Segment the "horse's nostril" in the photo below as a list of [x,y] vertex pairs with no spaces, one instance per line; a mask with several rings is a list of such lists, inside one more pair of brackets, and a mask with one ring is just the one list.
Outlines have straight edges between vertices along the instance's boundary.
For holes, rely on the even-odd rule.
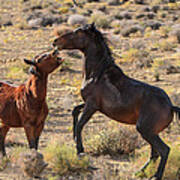
[[56,46],[57,39],[55,39],[53,43],[53,46]]

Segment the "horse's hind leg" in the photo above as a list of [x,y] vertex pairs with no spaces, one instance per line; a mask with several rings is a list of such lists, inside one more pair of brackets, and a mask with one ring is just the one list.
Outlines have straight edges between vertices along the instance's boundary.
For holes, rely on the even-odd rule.
[[5,138],[9,130],[9,127],[4,125],[3,124],[1,128],[0,126],[0,151],[3,156],[6,156],[5,145],[4,146],[5,140]]
[[159,153],[151,146],[151,154],[150,158],[141,169],[142,170],[139,170],[144,172],[148,166],[149,164],[150,166],[151,162],[155,162],[158,158],[159,157]]
[[153,132],[148,132],[148,130],[142,126],[140,125],[142,124],[138,124],[137,126],[137,130],[141,133],[142,137],[148,142],[149,142],[153,149],[157,151],[159,154],[161,158],[158,168],[157,172],[156,173],[153,177],[157,178],[155,179],[157,180],[161,180],[168,157],[168,156],[170,149],[160,138],[158,135],[151,133]]
[[76,125],[78,121],[78,118],[82,108],[84,108],[85,104],[83,104],[85,103],[81,104],[77,106],[75,106],[72,112],[73,120],[73,137],[75,140],[75,131]]

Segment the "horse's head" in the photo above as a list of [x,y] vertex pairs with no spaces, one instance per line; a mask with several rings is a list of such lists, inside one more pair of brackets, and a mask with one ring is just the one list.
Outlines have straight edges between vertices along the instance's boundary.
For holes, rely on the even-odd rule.
[[43,74],[48,74],[52,72],[57,68],[58,68],[61,63],[62,63],[62,59],[59,57],[58,56],[58,50],[54,50],[54,51],[46,53],[41,54],[37,56],[32,60],[23,59],[25,60],[23,61],[27,64],[32,65],[31,69],[30,70],[31,73],[37,75],[37,76],[41,76]]
[[93,22],[92,24],[88,24],[79,28],[78,28],[71,32],[65,33],[53,41],[53,46],[57,46],[59,50],[66,49],[77,49],[82,50],[86,49],[89,45],[89,44],[94,42],[94,38],[95,38],[93,35],[95,31],[97,31],[96,27],[95,26]]

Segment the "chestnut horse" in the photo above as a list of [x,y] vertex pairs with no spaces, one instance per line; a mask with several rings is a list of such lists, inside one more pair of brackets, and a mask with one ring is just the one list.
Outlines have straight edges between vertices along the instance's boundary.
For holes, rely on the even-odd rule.
[[[137,130],[142,136],[151,146],[151,155],[149,161],[143,166],[142,170],[143,172],[152,160],[155,161],[160,155],[161,159],[157,171],[153,177],[158,180],[162,179],[162,177],[170,149],[161,139],[158,134],[167,127],[173,121],[174,112],[180,116],[180,108],[173,106],[167,94],[162,89],[147,84],[131,78],[124,74],[122,70],[115,63],[110,50],[105,39],[100,31],[96,28],[94,24],[86,25],[68,33],[62,35],[53,41],[53,46],[57,46],[59,50],[68,49],[79,49],[85,56],[83,72],[83,80],[81,92],[82,97],[85,103],[75,107],[73,111],[74,125],[74,138],[76,139],[77,147],[77,153],[79,154],[85,152],[82,143],[81,132],[83,127],[89,120],[96,111],[98,111],[119,122],[136,125]],[[83,112],[78,122],[78,116],[82,108]]]
[[58,56],[58,51],[57,50],[48,53],[44,53],[35,57],[33,60],[29,60],[25,59],[24,62],[32,66],[30,70],[31,75],[26,83],[19,86],[13,86],[4,82],[0,82],[0,118],[1,122],[0,129],[0,151],[1,155],[5,156],[6,154],[5,148],[4,144],[5,138],[10,128],[19,127],[24,127],[26,135],[29,143],[29,147],[32,148],[38,149],[38,145],[39,137],[43,129],[45,120],[47,116],[48,112],[48,107],[46,101],[47,83],[48,75],[57,68],[58,68],[62,61]]

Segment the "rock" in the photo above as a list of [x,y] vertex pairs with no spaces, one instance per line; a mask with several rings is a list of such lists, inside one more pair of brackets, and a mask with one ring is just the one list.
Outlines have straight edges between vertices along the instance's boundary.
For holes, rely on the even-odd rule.
[[68,20],[68,24],[73,26],[74,25],[78,25],[76,24],[80,25],[84,25],[87,24],[87,20],[84,16],[76,14],[75,15],[71,15]]
[[71,110],[73,103],[73,96],[69,94],[65,96],[63,100],[63,108],[67,110]]
[[120,0],[108,0],[108,5],[120,5]]
[[103,6],[101,7],[98,8],[99,11],[106,12],[106,6]]
[[169,3],[176,3],[176,0],[169,0]]
[[180,106],[180,93],[176,93],[178,94],[173,94],[171,97],[171,99],[174,105],[179,106]]
[[54,24],[58,24],[62,23],[62,19],[60,17],[54,16],[48,15],[50,16],[46,16],[42,18],[41,26],[45,26],[44,27],[48,26],[52,26]]
[[146,7],[142,7],[141,10],[143,12],[150,12],[151,10],[152,9],[148,6],[144,6]]
[[152,11],[155,13],[159,12],[157,11],[160,10],[160,6],[156,5],[152,7]]
[[0,27],[3,26],[12,26],[13,24],[13,23],[10,16],[5,17],[7,16],[2,16],[4,17],[0,17]]
[[12,26],[13,25],[12,21],[9,20],[5,22],[4,21],[3,26]]
[[43,17],[43,13],[41,12],[33,12],[32,14],[28,15],[28,17],[26,19],[27,22],[34,19],[41,18]]
[[137,4],[144,4],[145,3],[144,0],[135,0],[133,1]]
[[169,11],[169,6],[164,6],[162,9],[162,10],[167,11]]
[[42,9],[44,8],[40,5],[34,5],[36,6],[32,6],[30,9],[33,11],[38,9]]
[[180,73],[180,67],[178,66],[168,65],[166,68],[166,74],[179,73]]
[[179,19],[179,15],[174,15],[172,20],[175,21],[177,21]]
[[148,13],[147,14],[148,19],[154,19],[154,18],[156,15],[154,13],[150,12]]
[[89,2],[99,2],[101,0],[86,0]]
[[123,35],[121,36],[127,37],[131,34],[134,33],[139,32],[137,31],[143,32],[143,28],[139,25],[135,25],[131,26],[128,26],[123,29],[121,33]]
[[180,42],[180,30],[179,31],[178,30],[176,34],[177,38],[179,44]]
[[139,13],[141,14],[136,15],[136,19],[144,18],[146,15],[143,13]]
[[21,152],[20,157],[18,161],[18,164],[23,171],[25,175],[29,176],[30,177],[39,177],[42,172],[46,167],[48,164],[44,162],[43,157],[43,155],[35,150],[36,149],[32,149],[22,153]]
[[176,179],[179,180],[180,178],[180,168],[178,168],[176,175]]
[[160,28],[163,24],[162,23],[158,21],[152,20],[153,21],[148,21],[144,24],[146,24],[145,27],[150,27],[154,30],[156,30]]
[[132,17],[131,13],[127,12],[129,11],[125,11],[121,13],[120,12],[120,16],[121,16],[125,19],[132,19]]
[[172,26],[172,30],[169,34],[169,36],[175,36],[177,39],[178,43],[180,43],[180,24],[176,24]]
[[32,19],[28,21],[28,25],[31,27],[39,27],[40,26],[42,22],[42,18],[38,18],[36,19]]
[[40,12],[34,12],[34,13],[28,16],[26,20],[29,26],[32,27],[37,27],[41,26],[45,27],[48,26],[52,26],[54,24],[59,24],[63,22],[62,18],[59,16],[54,15],[50,14],[44,14]]

